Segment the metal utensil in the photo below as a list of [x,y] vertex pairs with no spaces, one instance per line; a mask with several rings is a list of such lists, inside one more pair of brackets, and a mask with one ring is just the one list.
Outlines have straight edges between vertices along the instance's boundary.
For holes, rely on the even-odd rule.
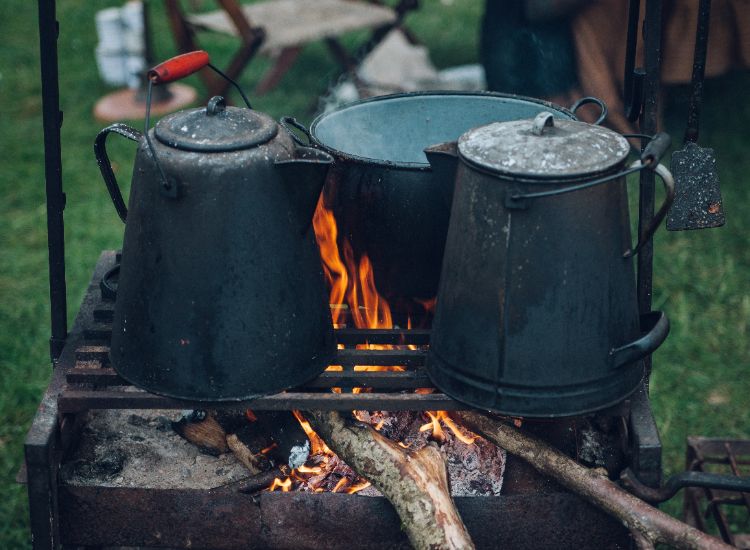
[[673,231],[719,227],[725,225],[725,217],[723,209],[715,154],[712,148],[700,147],[697,143],[699,132],[699,117],[703,88],[709,28],[711,0],[700,0],[696,38],[688,121],[683,147],[672,155],[671,169],[675,182],[676,197],[667,218],[667,229]]

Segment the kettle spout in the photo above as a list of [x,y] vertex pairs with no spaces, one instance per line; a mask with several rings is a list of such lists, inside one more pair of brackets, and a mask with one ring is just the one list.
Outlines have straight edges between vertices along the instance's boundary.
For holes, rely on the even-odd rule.
[[333,161],[333,157],[324,151],[310,147],[297,147],[294,158],[275,162],[288,193],[291,205],[291,210],[296,219],[299,230],[303,234],[309,230],[322,188],[326,180],[328,170]]
[[455,177],[459,159],[457,147],[457,142],[447,142],[427,147],[424,151],[433,173],[433,180],[437,188],[440,192],[447,208],[451,207],[453,195]]

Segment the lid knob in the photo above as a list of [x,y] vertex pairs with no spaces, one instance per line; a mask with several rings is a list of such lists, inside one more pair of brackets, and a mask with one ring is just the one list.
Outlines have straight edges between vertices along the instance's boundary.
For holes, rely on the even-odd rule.
[[209,116],[214,116],[223,112],[226,110],[226,102],[223,96],[214,96],[207,102],[206,113]]
[[540,136],[543,134],[545,127],[554,127],[554,118],[553,114],[547,111],[542,111],[535,117],[533,121],[532,132],[535,135]]

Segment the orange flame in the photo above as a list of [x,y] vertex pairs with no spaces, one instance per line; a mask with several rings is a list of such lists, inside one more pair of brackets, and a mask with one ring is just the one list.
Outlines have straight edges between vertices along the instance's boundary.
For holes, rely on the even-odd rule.
[[431,421],[419,427],[421,432],[432,430],[432,438],[439,442],[445,442],[445,435],[440,423],[441,421],[454,435],[460,441],[468,445],[473,444],[477,437],[464,435],[462,431],[448,415],[446,411],[435,411],[437,412],[425,411]]
[[339,481],[331,491],[331,492],[335,493],[339,491],[341,489],[348,483],[348,479],[346,477],[342,477]]
[[370,486],[372,484],[368,481],[362,481],[364,482],[358,484],[354,484],[345,491],[349,494],[353,494],[358,492]]
[[329,302],[332,306],[332,315],[334,326],[340,326],[343,313],[341,306],[344,302],[349,284],[349,277],[346,267],[340,257],[337,243],[338,231],[335,219],[332,211],[325,208],[321,194],[313,219],[313,226],[323,265],[325,276],[331,289]]
[[298,410],[293,410],[292,412],[305,432],[310,442],[310,455],[315,455],[319,454],[328,455],[333,454],[325,443],[312,428],[308,421],[306,420]]
[[292,479],[288,477],[283,481],[276,477],[272,483],[267,490],[271,492],[279,489],[283,492],[289,492],[291,488],[292,484]]

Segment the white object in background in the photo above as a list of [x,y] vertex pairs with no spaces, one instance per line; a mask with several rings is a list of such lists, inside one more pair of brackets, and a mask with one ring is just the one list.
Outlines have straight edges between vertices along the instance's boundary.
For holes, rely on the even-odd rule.
[[411,44],[400,29],[394,29],[386,37],[363,61],[358,70],[358,75],[373,95],[403,91],[415,91],[424,89],[424,82],[434,82],[437,78],[437,71],[429,58],[429,52],[425,46]]
[[144,38],[143,13],[143,3],[139,0],[130,0],[120,9],[123,31],[123,38],[124,48],[130,55],[143,54],[145,49]]
[[96,13],[95,18],[98,40],[99,38],[98,49],[109,53],[121,52],[124,48],[122,29],[121,14],[120,9],[115,7],[102,10]]
[[479,64],[471,64],[452,67],[439,71],[438,76],[438,82],[442,90],[468,91],[477,91],[486,90],[487,86],[484,68]]
[[143,6],[141,0],[130,0],[121,8],[110,8],[97,12],[95,19],[99,41],[96,51],[97,64],[101,78],[105,83],[115,86],[126,85],[131,88],[137,88],[140,83],[140,75],[145,68],[144,49]]
[[125,57],[122,51],[110,51],[97,46],[95,52],[97,65],[100,76],[105,83],[114,86],[121,86],[127,84],[128,78],[125,62]]

